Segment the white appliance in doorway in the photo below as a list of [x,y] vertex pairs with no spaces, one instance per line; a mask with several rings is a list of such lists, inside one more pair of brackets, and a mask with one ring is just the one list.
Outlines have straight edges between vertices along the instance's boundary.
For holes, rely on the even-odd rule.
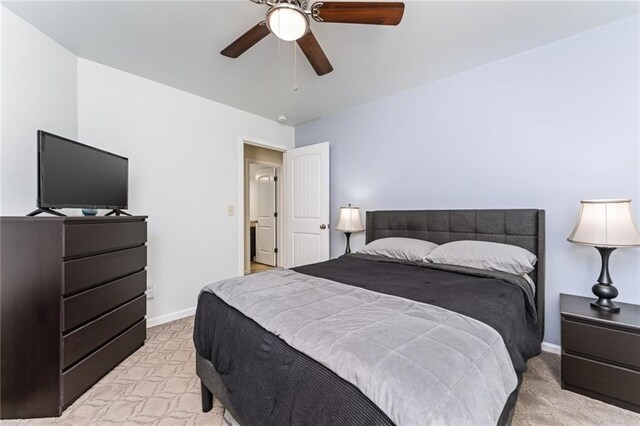
[[277,262],[277,250],[276,252],[277,242],[277,169],[273,167],[262,166],[257,168],[255,174],[257,194],[255,198],[257,205],[256,244],[256,262],[272,266],[276,266]]

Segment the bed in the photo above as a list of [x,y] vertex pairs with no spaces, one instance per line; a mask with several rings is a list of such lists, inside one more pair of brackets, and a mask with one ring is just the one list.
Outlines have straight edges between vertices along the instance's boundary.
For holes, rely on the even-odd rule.
[[[520,383],[528,359],[539,354],[544,331],[545,215],[543,210],[513,209],[505,210],[459,210],[375,211],[366,213],[366,243],[389,237],[405,237],[442,244],[465,239],[503,243],[526,249],[537,256],[536,268],[529,273],[534,285],[530,291],[499,274],[486,274],[355,254],[312,265],[233,279],[207,286],[199,296],[194,329],[197,374],[201,380],[203,411],[211,410],[214,396],[239,424],[348,424],[377,425],[439,423],[487,423],[487,417],[500,426],[511,422]],[[406,339],[387,351],[395,339],[400,339],[415,319],[441,322],[426,331],[411,330]],[[388,329],[389,318],[403,318],[396,331],[381,339]],[[370,369],[360,368],[359,359],[370,357]],[[315,314],[317,308],[332,311],[328,322],[326,312]],[[438,348],[427,361],[431,346]],[[255,292],[265,287],[258,299]],[[243,293],[238,289],[255,289]]]

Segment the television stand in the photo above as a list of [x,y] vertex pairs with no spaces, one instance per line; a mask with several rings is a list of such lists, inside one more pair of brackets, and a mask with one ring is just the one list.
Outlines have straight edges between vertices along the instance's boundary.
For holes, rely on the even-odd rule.
[[114,209],[105,214],[105,216],[109,216],[113,215],[118,216],[123,215],[127,216],[131,216],[131,214],[119,209]]
[[49,208],[39,208],[26,215],[30,217],[39,215],[41,213],[47,213],[56,216],[66,217],[66,215],[62,213]]

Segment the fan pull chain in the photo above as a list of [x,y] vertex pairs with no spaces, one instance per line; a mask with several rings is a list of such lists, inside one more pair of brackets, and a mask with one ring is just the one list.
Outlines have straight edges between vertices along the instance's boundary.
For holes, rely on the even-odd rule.
[[[279,13],[277,17],[278,21],[277,23],[278,27],[278,31],[281,31],[281,17]],[[280,57],[281,50],[280,43],[281,39],[279,37],[275,37],[277,38],[278,48],[278,54]]]
[[297,79],[297,48],[295,40],[294,42],[293,40],[294,60],[294,92],[298,90]]

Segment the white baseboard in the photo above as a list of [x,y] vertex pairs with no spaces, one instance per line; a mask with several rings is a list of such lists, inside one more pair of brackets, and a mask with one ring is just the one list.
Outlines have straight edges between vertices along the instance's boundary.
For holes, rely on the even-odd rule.
[[196,307],[193,307],[167,314],[152,318],[147,318],[147,328],[159,325],[173,321],[190,316],[195,314]]
[[554,344],[546,342],[542,342],[542,349],[543,351],[552,353],[557,354],[561,354],[561,346]]

